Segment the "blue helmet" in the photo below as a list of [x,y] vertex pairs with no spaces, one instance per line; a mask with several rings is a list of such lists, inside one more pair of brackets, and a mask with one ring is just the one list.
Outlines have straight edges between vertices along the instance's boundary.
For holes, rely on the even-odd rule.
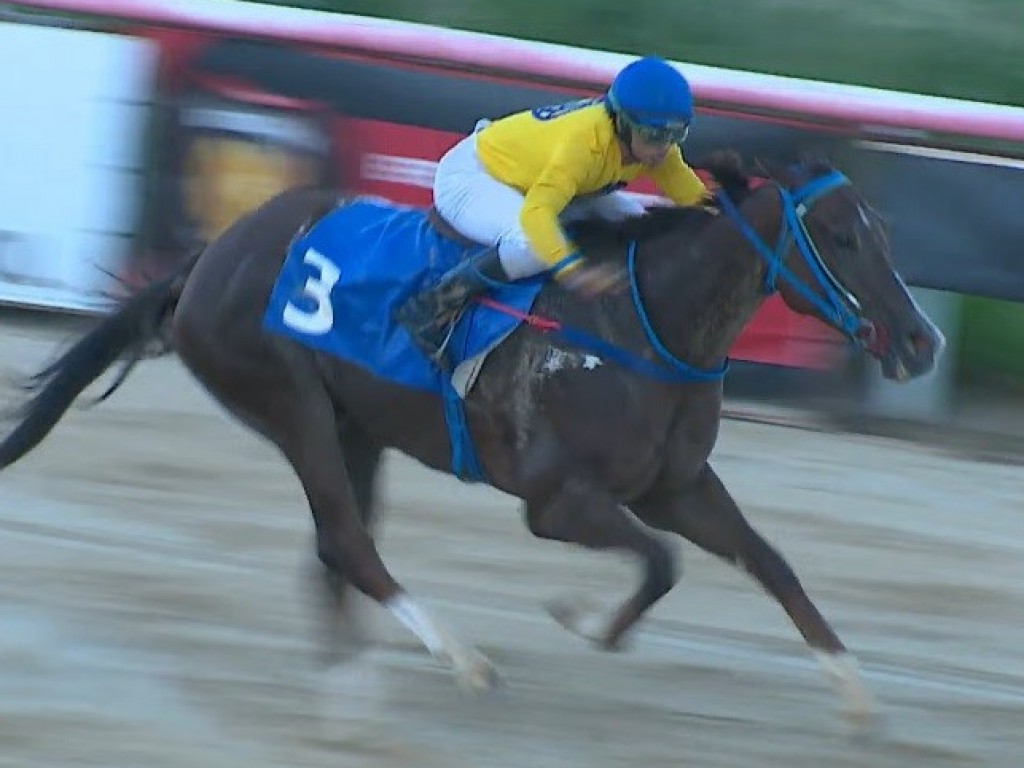
[[693,99],[689,84],[684,76],[668,62],[658,57],[650,56],[633,61],[622,69],[613,81],[608,93],[608,100],[612,109],[626,124],[630,129],[638,130],[644,138],[657,141],[682,141],[693,118]]

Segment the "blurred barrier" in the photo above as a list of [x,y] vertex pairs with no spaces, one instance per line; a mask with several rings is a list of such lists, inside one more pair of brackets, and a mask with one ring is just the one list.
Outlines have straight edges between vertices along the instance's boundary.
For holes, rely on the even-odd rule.
[[[194,243],[207,240],[239,214],[285,186],[316,180],[414,205],[427,204],[435,160],[480,118],[601,91],[627,56],[387,21],[222,0],[137,0],[33,0],[19,6],[86,13],[96,22],[150,42],[159,51],[144,221],[137,231],[135,266],[176,259]],[[695,86],[700,116],[686,149],[691,160],[725,145],[759,157],[786,161],[807,150],[831,155],[890,220],[895,263],[914,287],[1024,299],[1024,273],[1016,249],[1018,227],[1014,203],[1024,190],[1024,109],[912,95],[680,64]],[[805,368],[835,368],[848,352],[836,336],[772,299],[749,325],[732,352],[738,359]],[[932,393],[915,401],[941,402],[953,371],[950,366],[935,375]],[[946,336],[956,337],[957,311],[936,305]],[[637,183],[629,191],[648,198],[655,190]]]
[[131,240],[139,225],[142,196],[143,145],[158,48],[147,40],[94,32],[0,23],[0,101],[3,111],[0,136],[0,302],[86,312],[100,310],[109,303],[107,294],[118,287],[110,275],[122,274],[131,253]]
[[179,112],[182,146],[181,166],[183,214],[194,224],[196,238],[207,243],[233,222],[281,190],[293,186],[318,184],[329,159],[329,140],[320,126],[307,119],[302,111],[251,104],[241,99],[234,100],[194,98],[181,103]]

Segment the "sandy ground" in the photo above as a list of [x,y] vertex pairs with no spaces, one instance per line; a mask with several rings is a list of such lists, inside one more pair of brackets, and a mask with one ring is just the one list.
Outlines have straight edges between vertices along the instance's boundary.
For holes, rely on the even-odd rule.
[[[602,654],[562,630],[542,611],[542,600],[568,592],[618,597],[633,585],[631,563],[533,540],[523,528],[514,499],[435,475],[398,456],[388,456],[382,551],[398,577],[495,661],[508,684],[493,695],[468,699],[386,613],[369,612],[380,645],[355,668],[328,677],[317,668],[305,574],[311,558],[311,526],[297,483],[272,449],[228,420],[173,359],[146,363],[112,401],[92,410],[75,409],[39,449],[0,479],[0,766],[212,767],[311,766],[358,768],[689,766],[836,766],[1019,766],[1024,732],[1024,529],[1019,466],[974,462],[894,439],[830,434],[734,421],[725,422],[715,465],[754,523],[780,548],[863,665],[865,679],[884,704],[888,729],[875,740],[852,742],[835,713],[836,701],[784,614],[743,575],[684,544],[685,579],[655,610],[625,654]],[[7,370],[27,371],[47,356],[58,333],[20,325],[0,334],[0,359]]]

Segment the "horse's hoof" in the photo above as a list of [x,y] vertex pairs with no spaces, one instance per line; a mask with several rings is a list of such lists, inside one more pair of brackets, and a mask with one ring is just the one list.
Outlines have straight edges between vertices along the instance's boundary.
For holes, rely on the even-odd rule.
[[468,651],[464,658],[458,660],[455,665],[456,679],[460,689],[465,693],[471,695],[479,695],[490,691],[500,686],[502,681],[497,669],[487,657],[477,651]]
[[627,651],[632,647],[631,634],[619,634],[615,636],[607,636],[597,645],[601,650],[612,653],[623,653]]
[[848,708],[842,708],[841,715],[849,730],[849,737],[856,742],[869,742],[878,740],[884,736],[886,729],[886,719],[879,709]]
[[570,632],[592,643],[602,650],[614,650],[613,646],[609,645],[606,629],[608,622],[604,612],[592,601],[585,598],[557,598],[545,602],[544,607],[554,620]]
[[880,732],[883,725],[880,706],[874,696],[862,682],[857,661],[852,655],[846,652],[815,652],[827,679],[839,695],[842,702],[841,712],[844,719],[852,729],[855,736],[862,737],[869,737]]

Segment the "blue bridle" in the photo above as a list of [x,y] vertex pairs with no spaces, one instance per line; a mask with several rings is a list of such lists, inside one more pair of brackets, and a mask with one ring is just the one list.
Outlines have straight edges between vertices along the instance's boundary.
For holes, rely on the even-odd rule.
[[[772,294],[777,291],[780,278],[807,300],[825,319],[852,339],[859,341],[858,332],[864,327],[859,312],[859,302],[828,269],[807,229],[804,218],[815,201],[850,182],[841,172],[834,171],[826,175],[815,179],[792,192],[775,183],[771,184],[780,194],[783,205],[783,221],[776,247],[773,252],[746,220],[724,191],[718,191],[717,198],[723,210],[752,244],[765,261],[767,266],[764,284],[765,293]],[[783,262],[791,244],[794,240],[800,254],[822,292],[816,291],[795,275]]]
[[[836,171],[812,181],[792,192],[773,182],[783,201],[783,221],[778,241],[774,252],[767,246],[723,191],[716,193],[722,208],[767,263],[764,285],[766,294],[775,294],[780,278],[789,284],[815,307],[824,318],[855,340],[862,343],[858,332],[865,326],[858,313],[859,305],[856,299],[829,270],[820,256],[803,220],[813,203],[838,188],[850,183],[844,175]],[[633,240],[627,250],[627,269],[634,307],[648,342],[657,354],[658,360],[652,361],[585,331],[560,324],[551,332],[574,346],[592,351],[636,373],[668,383],[714,381],[722,379],[730,367],[728,358],[715,368],[703,369],[691,365],[673,355],[658,337],[650,320],[640,294],[636,267],[637,249]],[[798,249],[824,296],[801,281],[783,262],[792,242],[796,243]]]

